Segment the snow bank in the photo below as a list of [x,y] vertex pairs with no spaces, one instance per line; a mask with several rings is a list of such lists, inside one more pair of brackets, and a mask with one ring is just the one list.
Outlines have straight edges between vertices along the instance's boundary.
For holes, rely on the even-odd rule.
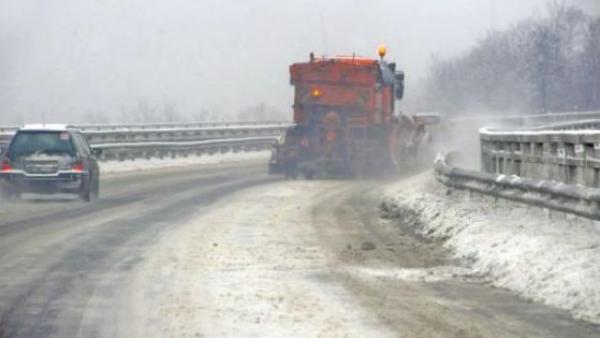
[[239,152],[235,153],[231,152],[208,155],[183,157],[179,157],[174,159],[169,158],[159,159],[145,159],[127,160],[121,162],[117,161],[100,162],[100,169],[103,174],[148,170],[187,166],[217,164],[234,163],[261,160],[267,161],[270,156],[270,151],[256,151],[252,152]]
[[600,324],[600,223],[502,200],[496,201],[492,198],[468,193],[464,191],[450,190],[435,181],[429,172],[400,183],[390,188],[383,207],[405,224],[414,227],[418,233],[428,237],[447,238],[446,245],[452,248],[456,256],[477,274],[495,286],[509,289],[528,299],[568,310],[577,318]]

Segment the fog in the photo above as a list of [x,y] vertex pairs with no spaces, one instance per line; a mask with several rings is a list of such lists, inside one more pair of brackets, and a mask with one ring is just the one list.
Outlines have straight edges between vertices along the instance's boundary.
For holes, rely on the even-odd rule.
[[[354,54],[374,57],[377,45],[384,42],[388,47],[388,58],[397,61],[407,74],[409,95],[419,79],[425,75],[432,54],[443,57],[454,55],[466,49],[491,30],[507,28],[519,19],[543,14],[546,0],[461,0],[445,1],[423,0],[418,2],[405,0],[385,1],[316,1],[306,0],[290,1],[256,0],[247,1],[189,0],[154,1],[150,0],[66,0],[60,1],[0,0],[0,124],[39,121],[43,116],[47,122],[82,122],[87,114],[101,112],[115,122],[126,119],[129,112],[142,105],[168,105],[184,117],[234,118],[241,108],[262,103],[281,111],[283,117],[291,114],[292,89],[289,85],[288,64],[307,59],[310,50],[319,55]],[[591,13],[600,13],[600,3],[596,0],[571,0],[563,3],[576,5]]]

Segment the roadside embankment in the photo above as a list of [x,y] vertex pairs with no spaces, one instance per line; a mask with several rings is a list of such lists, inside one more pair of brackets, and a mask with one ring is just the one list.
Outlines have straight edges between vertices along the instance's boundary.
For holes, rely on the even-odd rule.
[[449,189],[435,180],[430,171],[400,182],[390,187],[382,207],[386,214],[411,227],[419,234],[428,237],[445,239],[445,245],[453,250],[456,257],[467,267],[494,286],[508,289],[525,298],[570,311],[575,318],[600,323],[600,237],[600,223],[543,209],[454,189]]

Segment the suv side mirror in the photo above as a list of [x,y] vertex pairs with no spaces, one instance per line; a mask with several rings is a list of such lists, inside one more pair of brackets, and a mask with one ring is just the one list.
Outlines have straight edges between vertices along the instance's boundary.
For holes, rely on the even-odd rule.
[[405,79],[404,72],[400,71],[395,74],[395,95],[396,99],[400,100],[403,98],[404,92],[404,81]]
[[92,148],[92,154],[94,157],[98,157],[102,155],[102,149],[98,148]]

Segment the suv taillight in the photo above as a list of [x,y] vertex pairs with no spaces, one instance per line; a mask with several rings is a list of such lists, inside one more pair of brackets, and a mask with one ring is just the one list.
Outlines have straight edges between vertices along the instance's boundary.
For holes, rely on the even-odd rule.
[[0,172],[3,172],[12,170],[13,168],[10,163],[8,159],[3,159],[0,163]]
[[81,172],[84,170],[84,166],[82,161],[80,160],[76,160],[78,161],[73,162],[71,169],[74,171]]

